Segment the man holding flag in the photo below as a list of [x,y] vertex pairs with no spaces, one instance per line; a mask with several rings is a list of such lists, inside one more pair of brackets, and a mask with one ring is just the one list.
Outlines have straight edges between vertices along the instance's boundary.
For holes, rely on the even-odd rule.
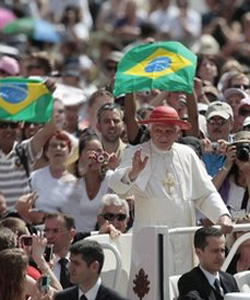
[[[43,82],[17,78],[9,78],[0,82],[0,190],[3,194],[6,200],[7,207],[9,211],[14,209],[16,201],[23,195],[30,192],[29,177],[29,171],[47,141],[54,131],[54,122],[51,118],[53,105],[52,96],[48,89],[53,89],[54,83],[47,81],[45,86]],[[31,139],[23,141],[20,143],[17,142],[17,136],[19,129],[19,121],[28,121],[42,123],[48,122],[43,128],[34,135]]]

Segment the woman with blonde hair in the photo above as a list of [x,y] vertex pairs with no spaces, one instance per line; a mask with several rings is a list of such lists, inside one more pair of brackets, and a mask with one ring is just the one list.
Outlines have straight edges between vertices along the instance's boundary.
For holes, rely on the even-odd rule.
[[0,300],[25,300],[25,293],[26,275],[26,271],[28,259],[26,253],[21,249],[16,248],[12,249],[7,249],[0,251],[0,266],[1,270],[0,275]]

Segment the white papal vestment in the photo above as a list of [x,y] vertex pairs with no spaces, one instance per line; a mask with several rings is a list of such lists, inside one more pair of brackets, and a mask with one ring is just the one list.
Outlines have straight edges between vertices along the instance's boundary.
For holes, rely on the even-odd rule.
[[[108,173],[108,184],[117,194],[124,195],[130,192],[135,195],[135,221],[133,229],[134,232],[147,225],[166,225],[170,228],[195,226],[195,207],[201,210],[209,219],[215,223],[221,215],[229,213],[223,201],[217,192],[200,160],[193,150],[188,146],[176,143],[174,143],[170,151],[162,151],[155,147],[151,140],[141,145],[132,146],[125,150],[122,160],[118,168],[112,173]],[[169,273],[173,274],[181,274],[190,270],[193,266],[192,238],[183,235],[172,237],[171,269]],[[142,148],[142,155],[149,157],[149,161],[144,169],[139,175],[135,181],[131,183],[127,179],[127,174],[132,164],[132,159],[136,150]],[[136,259],[137,256],[135,252],[132,259]]]

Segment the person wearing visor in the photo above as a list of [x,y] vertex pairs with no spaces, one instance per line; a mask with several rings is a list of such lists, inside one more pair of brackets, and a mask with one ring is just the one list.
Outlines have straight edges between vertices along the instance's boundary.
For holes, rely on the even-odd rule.
[[[140,121],[140,123],[147,124],[150,132],[151,139],[145,143],[132,147],[127,148],[124,153],[119,167],[112,171],[108,171],[108,184],[114,192],[125,197],[129,192],[135,196],[135,221],[133,227],[133,242],[136,242],[137,232],[144,227],[150,225],[165,225],[171,228],[191,226],[195,226],[195,206],[203,213],[214,223],[222,225],[222,229],[224,233],[232,231],[232,225],[229,212],[221,198],[212,183],[210,178],[200,160],[193,150],[188,146],[176,143],[180,130],[186,130],[190,129],[190,124],[180,119],[177,112],[174,108],[166,106],[159,106],[154,108],[148,119]],[[181,274],[190,269],[193,264],[192,242],[190,237],[182,236],[178,236],[171,244],[170,250],[172,259],[170,263],[170,274]],[[131,248],[135,255],[132,255],[131,278],[134,278],[138,261],[133,261],[134,257],[136,259],[142,255],[137,253],[135,248]]]

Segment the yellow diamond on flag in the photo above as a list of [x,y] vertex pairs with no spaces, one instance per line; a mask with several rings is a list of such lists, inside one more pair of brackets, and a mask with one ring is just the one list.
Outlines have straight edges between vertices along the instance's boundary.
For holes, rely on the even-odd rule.
[[133,67],[124,72],[125,74],[138,76],[147,77],[152,79],[156,79],[162,76],[177,72],[179,70],[185,67],[192,65],[192,62],[187,59],[181,55],[160,48],[153,53],[144,60],[137,64]]
[[10,115],[14,115],[22,110],[26,108],[33,103],[36,102],[38,95],[42,92],[46,94],[48,91],[45,87],[40,84],[34,84],[31,86],[22,83],[17,85],[18,84],[7,83],[3,83],[0,88],[0,107],[7,111]]

